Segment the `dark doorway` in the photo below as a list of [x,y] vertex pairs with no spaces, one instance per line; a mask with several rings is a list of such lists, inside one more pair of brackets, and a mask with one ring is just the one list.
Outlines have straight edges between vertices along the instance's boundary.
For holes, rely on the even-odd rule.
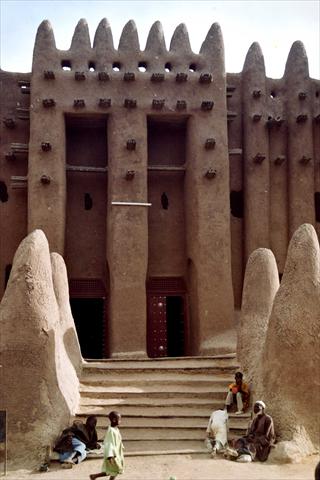
[[183,356],[185,348],[184,347],[185,343],[184,332],[184,300],[182,296],[166,296],[166,309],[167,331],[167,352],[168,356],[172,357],[176,357]]
[[84,358],[98,359],[103,358],[104,354],[105,324],[105,300],[102,298],[70,298],[70,304],[78,336],[82,354]]

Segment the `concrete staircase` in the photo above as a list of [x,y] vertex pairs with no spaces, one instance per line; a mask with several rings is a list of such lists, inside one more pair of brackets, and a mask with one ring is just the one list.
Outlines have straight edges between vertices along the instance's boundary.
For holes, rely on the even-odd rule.
[[[228,384],[232,382],[237,366],[235,354],[213,357],[189,357],[136,360],[119,360],[89,361],[85,364],[81,380],[81,400],[77,417],[83,420],[92,413],[98,417],[98,437],[103,439],[108,423],[108,413],[113,410],[119,411],[122,416],[121,431],[125,447],[125,455],[171,454],[178,453],[206,453],[204,445],[205,432],[211,412],[223,406]],[[229,437],[233,437],[244,434],[249,421],[249,414],[238,416],[230,414],[229,419]]]

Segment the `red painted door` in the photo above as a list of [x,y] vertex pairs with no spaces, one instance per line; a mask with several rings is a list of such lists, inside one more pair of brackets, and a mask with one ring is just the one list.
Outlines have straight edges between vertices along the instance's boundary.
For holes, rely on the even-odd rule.
[[148,330],[147,334],[148,338],[148,354],[151,358],[167,356],[167,329],[166,306],[166,297],[161,295],[150,295],[148,298]]

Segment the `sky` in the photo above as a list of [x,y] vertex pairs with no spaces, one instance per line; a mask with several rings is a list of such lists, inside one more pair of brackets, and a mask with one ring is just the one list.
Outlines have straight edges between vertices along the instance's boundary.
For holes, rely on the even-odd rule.
[[274,78],[282,78],[286,60],[292,43],[300,39],[304,44],[308,55],[310,75],[314,78],[320,78],[320,0],[226,0],[222,1],[180,0],[104,1],[52,0],[48,1],[10,0],[0,0],[1,25],[1,36],[0,65],[3,70],[19,72],[31,72],[33,46],[37,29],[42,20],[47,19],[51,22],[55,36],[57,48],[65,51],[69,48],[75,27],[80,18],[85,18],[88,23],[92,43],[95,31],[101,19],[105,17],[110,21],[115,46],[117,48],[122,29],[129,19],[135,20],[139,35],[140,49],[144,50],[148,33],[153,23],[159,19],[162,24],[168,49],[175,27],[184,22],[188,29],[192,50],[197,54],[212,23],[218,22],[222,29],[225,48],[226,71],[236,73],[242,70],[246,54],[253,41],[258,41],[264,54],[267,76]]

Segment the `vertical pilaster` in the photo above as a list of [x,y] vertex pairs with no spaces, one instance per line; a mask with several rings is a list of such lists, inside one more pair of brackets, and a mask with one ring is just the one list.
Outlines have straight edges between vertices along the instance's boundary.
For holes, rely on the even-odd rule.
[[[66,182],[65,159],[65,136],[64,117],[61,111],[45,111],[41,103],[41,98],[37,98],[33,105],[34,109],[31,113],[28,180],[28,231],[31,232],[35,229],[42,229],[46,235],[50,246],[50,250],[64,255],[66,207]],[[51,151],[42,151],[42,142],[51,144]]]
[[43,70],[51,68],[55,69],[59,64],[52,28],[48,21],[44,21],[39,27],[37,34],[33,58],[33,68],[31,82],[30,130],[28,178],[28,231],[30,232],[37,228],[43,230],[47,237],[51,250],[64,255],[65,226],[66,186],[65,159],[65,128],[63,110],[44,86]]
[[313,108],[313,140],[314,154],[315,176],[315,209],[318,209],[318,213],[316,217],[316,221],[315,225],[317,234],[320,242],[320,80],[313,80],[313,89],[312,93],[314,101]]
[[260,247],[269,247],[269,167],[268,134],[266,127],[266,85],[264,59],[259,44],[253,43],[249,50],[245,62],[242,75],[243,112],[244,176],[244,212],[245,234],[245,263],[252,251]]
[[[111,357],[134,356],[146,356],[146,295],[145,288],[148,254],[148,207],[133,205],[112,205],[112,202],[147,202],[147,128],[146,117],[144,112],[133,109],[126,113],[111,114],[108,124],[109,169],[108,174],[108,198],[109,206],[107,230],[107,257],[110,274],[110,308],[109,315],[110,353]],[[128,150],[126,146],[129,139],[133,139],[137,142],[135,150]]]
[[312,132],[311,103],[311,88],[308,67],[308,59],[303,44],[298,41],[292,45],[285,68],[287,117],[288,127],[288,161],[289,173],[288,180],[289,202],[289,233],[291,237],[295,231],[301,224],[306,223],[315,224],[314,199],[314,166]]
[[[191,305],[191,329],[193,336],[193,354],[208,354],[231,351],[235,348],[235,339],[233,335],[233,299],[231,269],[230,223],[229,188],[229,173],[227,135],[226,80],[224,66],[223,42],[219,26],[215,24],[211,28],[201,50],[212,65],[213,81],[209,88],[203,87],[203,100],[213,99],[214,103],[212,111],[199,111],[190,118],[188,124],[187,155],[187,166],[185,182],[185,190],[187,242],[187,253],[189,265],[188,278],[192,290]],[[211,138],[215,140],[214,149],[205,149],[206,141]]]
[[270,180],[270,247],[276,258],[279,273],[283,273],[287,254],[288,243],[289,239],[288,234],[288,195],[287,186],[288,170],[287,147],[287,127],[285,119],[285,96],[283,92],[283,80],[278,83],[269,86],[267,93],[269,100],[269,107],[268,111],[270,117],[267,123],[269,131]]

